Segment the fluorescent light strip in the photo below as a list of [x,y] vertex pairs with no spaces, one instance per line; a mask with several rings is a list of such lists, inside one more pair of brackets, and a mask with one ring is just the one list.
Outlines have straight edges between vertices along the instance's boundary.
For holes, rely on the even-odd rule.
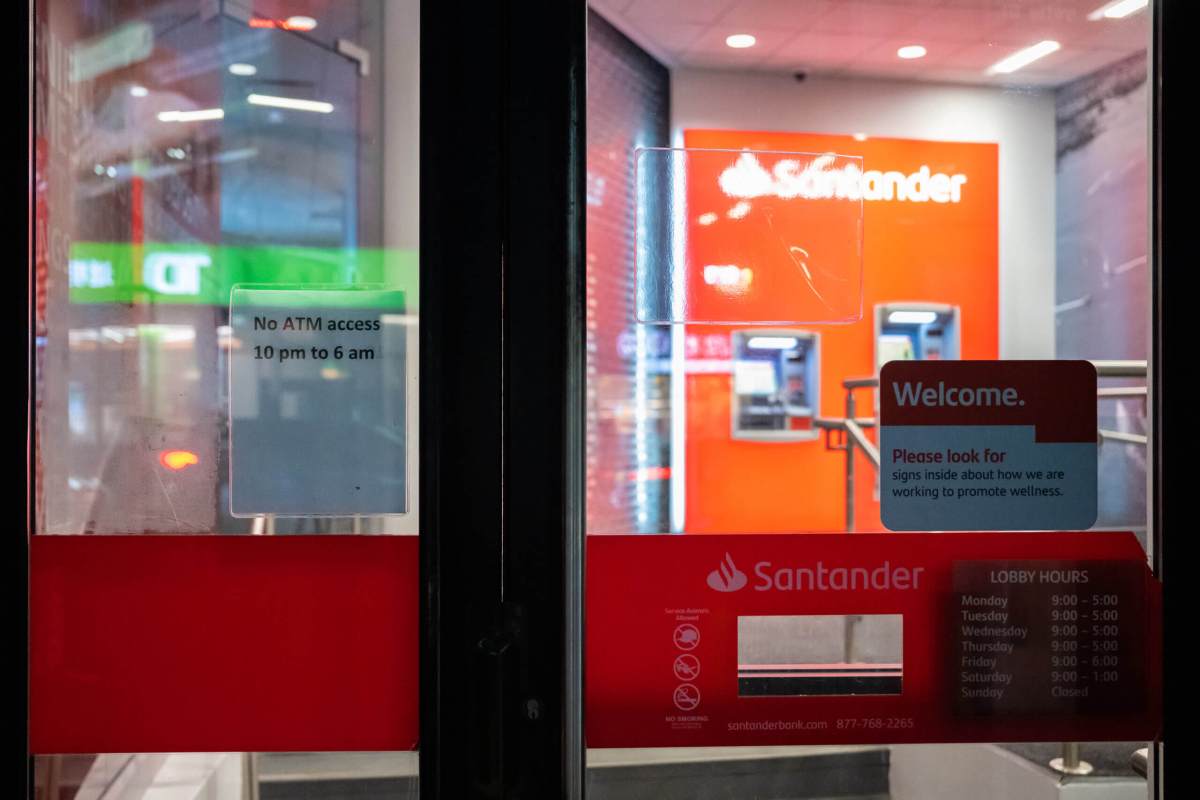
[[1117,0],[1100,7],[1088,15],[1088,19],[1094,21],[1102,19],[1122,19],[1148,6],[1149,0]]
[[326,102],[257,94],[250,94],[247,98],[247,102],[253,105],[272,107],[320,113],[331,113],[334,109],[333,104]]
[[185,122],[200,121],[221,119],[225,116],[223,108],[213,108],[211,109],[202,109],[186,111],[176,110],[159,112],[157,115],[158,120],[164,122]]
[[888,322],[892,324],[928,324],[936,321],[938,316],[936,312],[932,311],[910,310],[897,310],[889,313],[888,318]]
[[1045,40],[1036,44],[1016,52],[998,62],[987,69],[986,73],[990,75],[997,74],[1010,74],[1060,49],[1061,45],[1055,40]]
[[794,337],[784,337],[756,336],[750,338],[747,344],[749,348],[756,349],[770,349],[785,350],[794,348],[798,343],[798,339]]

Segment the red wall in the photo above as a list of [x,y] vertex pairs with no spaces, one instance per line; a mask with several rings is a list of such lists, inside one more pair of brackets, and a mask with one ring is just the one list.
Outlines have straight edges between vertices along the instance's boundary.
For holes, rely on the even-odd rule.
[[[968,175],[959,203],[864,201],[863,318],[854,324],[795,326],[821,333],[820,416],[844,416],[843,379],[874,374],[874,304],[889,301],[927,301],[960,306],[961,358],[990,359],[998,356],[998,145],[874,138],[859,142],[852,137],[794,133],[688,130],[684,135],[686,147],[802,152],[832,152],[863,156],[863,170],[914,172],[926,164],[932,172]],[[698,533],[733,532],[833,531],[845,529],[845,454],[825,449],[823,440],[792,443],[736,441],[731,438],[729,373],[705,374],[689,372],[687,378],[686,531]],[[860,453],[857,459],[857,530],[881,529],[873,468]],[[690,209],[715,205],[696,193],[720,191],[706,185],[688,187]],[[874,415],[874,396],[870,390],[857,390],[859,416]],[[688,326],[688,334],[728,336],[732,327]]]

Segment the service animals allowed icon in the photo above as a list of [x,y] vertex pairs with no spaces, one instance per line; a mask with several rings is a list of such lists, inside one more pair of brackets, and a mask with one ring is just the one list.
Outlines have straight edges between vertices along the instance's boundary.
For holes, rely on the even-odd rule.
[[700,638],[700,633],[698,628],[691,624],[683,624],[676,627],[673,634],[673,640],[677,648],[681,650],[693,650],[699,644]]
[[707,583],[712,589],[722,592],[731,592],[739,590],[745,586],[748,580],[746,574],[737,569],[728,551],[724,559],[719,565],[717,569],[709,573],[707,577]]

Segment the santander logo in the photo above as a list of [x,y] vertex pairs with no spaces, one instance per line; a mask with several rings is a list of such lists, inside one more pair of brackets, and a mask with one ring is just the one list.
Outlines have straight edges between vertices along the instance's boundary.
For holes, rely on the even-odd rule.
[[722,592],[733,592],[742,589],[747,583],[748,579],[745,573],[737,569],[728,551],[717,569],[708,574],[707,583],[712,589]]
[[[926,567],[895,565],[887,560],[874,565],[828,566],[820,559],[810,566],[776,566],[773,562],[764,560],[753,564],[755,583],[751,588],[756,592],[769,591],[862,591],[921,590],[920,582]],[[711,589],[725,593],[737,592],[749,584],[749,576],[737,568],[730,554],[726,552],[718,567],[707,575],[707,584]]]
[[[807,199],[839,199],[875,201],[927,202],[956,204],[962,201],[963,188],[969,177],[962,173],[948,174],[934,171],[926,164],[910,174],[897,170],[862,170],[858,163],[851,162],[837,166],[837,157],[832,154],[822,154],[806,162],[795,159],[778,160],[769,171],[751,152],[742,152],[735,163],[724,170],[717,179],[721,190],[729,197],[745,200],[767,196],[775,196],[786,200],[801,197]],[[744,217],[747,209],[742,209],[739,215]],[[731,209],[729,216],[739,218]]]

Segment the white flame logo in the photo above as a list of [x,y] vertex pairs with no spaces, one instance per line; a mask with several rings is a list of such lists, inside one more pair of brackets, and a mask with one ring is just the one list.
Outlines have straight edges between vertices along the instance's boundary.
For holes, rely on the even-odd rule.
[[712,589],[722,592],[731,592],[739,590],[747,584],[747,578],[746,574],[737,569],[728,551],[724,559],[716,570],[711,571],[707,577],[707,583]]

